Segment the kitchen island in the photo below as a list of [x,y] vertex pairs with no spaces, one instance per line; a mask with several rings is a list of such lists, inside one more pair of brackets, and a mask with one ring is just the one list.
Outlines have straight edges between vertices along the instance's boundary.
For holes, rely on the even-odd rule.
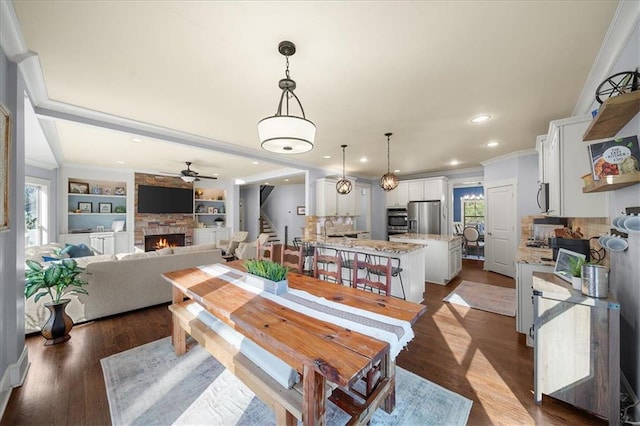
[[442,285],[446,285],[452,279],[460,272],[462,265],[462,237],[453,235],[425,234],[415,233],[404,233],[390,236],[390,241],[394,242],[403,243],[401,242],[423,245],[425,260],[424,264],[426,281]]
[[[393,296],[405,299],[412,302],[422,303],[425,289],[424,263],[425,258],[423,245],[403,242],[395,242],[376,240],[339,237],[324,237],[320,235],[313,235],[308,237],[303,237],[303,241],[315,247],[339,250],[343,259],[352,259],[356,253],[366,255],[386,256],[397,259],[400,263],[402,280],[397,276],[392,278],[392,288],[391,292]],[[351,270],[343,267],[342,277],[350,280]]]

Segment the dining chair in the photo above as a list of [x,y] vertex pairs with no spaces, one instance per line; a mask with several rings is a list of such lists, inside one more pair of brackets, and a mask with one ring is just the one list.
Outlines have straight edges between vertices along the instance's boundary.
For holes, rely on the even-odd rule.
[[[357,252],[353,260],[353,269],[351,286],[355,288],[370,291],[377,290],[378,293],[390,296],[391,292],[392,270],[391,257],[368,255],[365,259],[359,260]],[[363,268],[365,273],[361,275]]]
[[304,259],[303,248],[301,247],[297,249],[293,246],[285,246],[283,245],[281,249],[280,264],[283,266],[288,267],[297,272],[301,274],[304,272],[303,266],[304,264]]
[[274,255],[276,248],[276,244],[266,242],[266,243],[261,244],[261,242],[257,240],[256,249],[256,259],[261,260],[274,261],[275,257]]
[[484,242],[479,241],[480,236],[477,228],[473,226],[466,226],[463,231],[463,238],[464,236],[466,250],[465,251],[466,255],[469,255],[469,249],[474,247],[477,258],[480,259],[480,248],[484,248]]
[[[325,281],[329,279],[339,284],[342,284],[342,260],[340,254],[337,250],[316,247],[314,248],[313,265],[313,275],[314,277]],[[325,254],[330,251],[333,254]]]

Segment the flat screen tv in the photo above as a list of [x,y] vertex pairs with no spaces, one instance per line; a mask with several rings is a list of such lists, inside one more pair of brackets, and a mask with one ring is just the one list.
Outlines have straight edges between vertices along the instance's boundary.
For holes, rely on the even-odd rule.
[[182,214],[193,214],[193,191],[189,189],[170,187],[165,187],[142,185],[138,185],[138,213],[150,213],[167,214],[171,213]]

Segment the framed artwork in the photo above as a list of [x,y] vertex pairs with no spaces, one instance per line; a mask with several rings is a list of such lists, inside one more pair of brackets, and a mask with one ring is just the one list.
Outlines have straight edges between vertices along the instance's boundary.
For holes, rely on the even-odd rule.
[[125,188],[123,187],[116,186],[114,190],[114,195],[125,195]]
[[9,215],[10,207],[9,192],[10,188],[9,181],[9,161],[11,141],[11,113],[7,107],[0,103],[0,196],[2,197],[0,200],[0,231],[9,230]]
[[70,180],[69,185],[69,193],[74,194],[89,194],[89,185],[88,183],[76,182],[71,182]]
[[92,202],[78,202],[78,211],[79,209],[81,213],[91,213],[92,211]]
[[305,206],[297,206],[297,215],[304,215],[306,214],[306,210]]
[[102,213],[111,213],[112,211],[112,203],[106,203],[100,202],[99,205],[99,212]]

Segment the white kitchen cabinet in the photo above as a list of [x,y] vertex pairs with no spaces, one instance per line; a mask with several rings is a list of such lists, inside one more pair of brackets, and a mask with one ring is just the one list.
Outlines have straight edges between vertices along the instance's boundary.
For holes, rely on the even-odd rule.
[[544,171],[545,156],[544,154],[546,141],[548,136],[546,135],[541,135],[537,136],[536,141],[536,150],[538,154],[538,182],[540,183],[545,182]]
[[576,217],[608,217],[608,197],[606,193],[582,193],[583,183],[582,176],[591,172],[590,160],[587,149],[588,145],[582,141],[583,134],[591,122],[591,117],[586,115],[551,122],[543,151],[543,167],[544,181],[549,184],[549,215],[553,216]]
[[390,236],[389,240],[393,242],[398,242],[418,244],[425,246],[425,281],[432,283],[445,285],[459,273],[462,267],[461,248],[462,238],[456,236],[452,237],[442,236],[444,237],[435,236],[432,238],[416,239]]
[[409,200],[409,183],[405,181],[406,182],[400,182],[398,186],[393,190],[386,192],[386,207],[402,207],[406,208],[407,204]]
[[425,184],[424,180],[418,180],[414,181],[408,181],[408,201],[418,201],[425,200],[424,191]]
[[359,215],[359,208],[356,208],[356,196],[355,183],[352,179],[353,189],[349,194],[339,194],[336,189],[337,180],[324,178],[316,180],[316,216],[355,216]]
[[533,324],[533,291],[532,287],[533,281],[532,272],[553,272],[553,266],[541,264],[533,264],[518,262],[516,264],[516,291],[517,299],[516,322],[516,329],[519,333],[528,334]]
[[445,187],[446,179],[431,179],[424,181],[424,200],[430,200],[428,201],[437,200],[443,200],[443,195],[445,192]]

